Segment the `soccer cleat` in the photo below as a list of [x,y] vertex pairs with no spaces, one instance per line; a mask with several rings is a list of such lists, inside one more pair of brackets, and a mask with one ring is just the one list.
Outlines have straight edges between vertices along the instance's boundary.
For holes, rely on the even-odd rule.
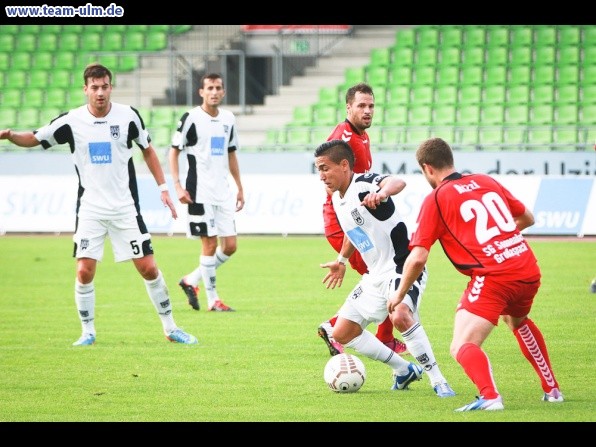
[[554,388],[549,392],[547,393],[545,392],[542,398],[543,401],[552,402],[563,402],[564,400],[562,393],[560,392],[558,388]]
[[231,312],[235,311],[234,309],[230,307],[225,304],[220,300],[216,300],[208,309],[209,311],[224,312]]
[[344,349],[342,345],[334,340],[331,335],[332,329],[331,325],[328,321],[321,324],[318,329],[318,335],[323,339],[327,346],[329,350],[331,356],[334,356],[344,352]]
[[479,410],[491,411],[500,410],[504,409],[501,396],[499,396],[493,399],[485,399],[481,396],[477,396],[475,401],[469,404],[455,410],[459,412]]
[[403,356],[409,354],[407,347],[405,343],[395,338],[392,341],[384,343],[384,344],[396,353]]
[[72,344],[72,346],[85,346],[92,345],[94,344],[96,339],[95,335],[89,334],[83,334],[77,341]]
[[184,344],[197,344],[198,342],[197,338],[194,336],[185,332],[181,329],[178,328],[166,335],[167,339],[172,342]]
[[405,390],[411,382],[415,381],[420,380],[424,371],[422,367],[411,362],[408,366],[408,373],[404,375],[400,375],[394,374],[394,383],[392,387],[393,390]]
[[199,288],[188,284],[185,281],[183,277],[179,283],[180,286],[186,295],[188,299],[188,304],[195,310],[200,310],[200,305],[198,300],[198,296]]
[[452,389],[447,382],[441,382],[435,385],[434,385],[433,389],[437,395],[437,396],[442,398],[455,396],[456,394]]

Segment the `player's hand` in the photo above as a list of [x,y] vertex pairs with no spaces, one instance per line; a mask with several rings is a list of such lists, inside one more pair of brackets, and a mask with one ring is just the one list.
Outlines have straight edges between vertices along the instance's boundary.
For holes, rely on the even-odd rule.
[[177,183],[176,188],[177,196],[180,203],[185,204],[192,204],[193,202],[188,191],[178,184]]
[[384,193],[378,192],[371,192],[365,196],[360,204],[370,209],[376,209],[379,204],[386,201],[388,197]]
[[161,197],[162,203],[166,206],[170,208],[171,214],[174,219],[177,219],[177,212],[172,200],[168,191],[164,191],[161,193]]
[[336,260],[319,265],[322,268],[328,268],[329,271],[322,281],[322,282],[327,284],[327,289],[334,289],[337,285],[337,287],[341,287],[346,270],[346,266]]

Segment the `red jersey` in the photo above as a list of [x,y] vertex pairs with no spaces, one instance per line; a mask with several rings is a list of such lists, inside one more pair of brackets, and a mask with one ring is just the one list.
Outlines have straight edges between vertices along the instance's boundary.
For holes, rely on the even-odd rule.
[[[366,130],[361,135],[357,131],[347,119],[337,125],[330,135],[327,140],[339,139],[348,143],[352,149],[355,159],[353,172],[358,173],[364,173],[369,171],[372,166],[372,157],[370,149],[370,141]],[[325,235],[328,236],[342,231],[332,206],[331,201],[331,196],[328,195],[323,210]]]
[[483,174],[463,175],[459,173],[453,173],[448,177],[424,199],[417,220],[418,226],[411,238],[410,247],[421,246],[429,250],[436,240],[439,240],[446,255],[458,271],[467,276],[496,276],[505,281],[532,279],[541,276],[535,255],[515,224],[514,217],[523,214],[525,206],[502,185],[490,176]]

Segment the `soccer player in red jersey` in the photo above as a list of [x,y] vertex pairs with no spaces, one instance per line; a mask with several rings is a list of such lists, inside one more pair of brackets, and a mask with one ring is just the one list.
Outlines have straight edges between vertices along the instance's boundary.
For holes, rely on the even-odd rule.
[[545,341],[539,329],[528,316],[540,285],[541,273],[533,252],[520,231],[534,224],[534,215],[499,182],[485,174],[462,175],[455,170],[452,150],[446,142],[439,138],[430,138],[417,148],[416,157],[426,179],[433,190],[423,201],[417,220],[418,226],[411,238],[410,245],[411,252],[404,264],[402,280],[387,305],[390,316],[423,269],[432,245],[439,239],[445,253],[456,269],[470,278],[457,306],[450,352],[477,388],[479,395],[475,401],[455,411],[504,410],[502,399],[493,378],[491,364],[481,345],[501,318],[514,333],[523,354],[536,371],[544,391],[543,400],[549,402],[560,402],[564,400],[552,370]]
[[[370,149],[370,141],[366,130],[371,126],[374,113],[374,95],[373,90],[367,83],[359,83],[349,88],[346,93],[346,101],[347,117],[343,122],[339,123],[328,137],[327,141],[339,139],[348,143],[354,153],[355,159],[353,171],[357,173],[364,173],[369,172],[372,166],[372,157]],[[340,253],[344,239],[344,234],[340,226],[331,201],[331,192],[327,190],[327,197],[323,207],[324,229],[326,238],[336,252]],[[388,317],[384,322],[378,326],[376,335],[378,339],[398,354],[407,354],[407,349],[405,344],[393,336],[393,325]],[[318,334],[326,343],[332,356],[343,352],[343,346],[332,338],[331,332],[337,318],[336,314],[330,319],[322,323],[318,329]],[[351,267],[361,275],[367,272],[367,266],[356,249],[349,259]],[[344,258],[343,263],[347,262]]]

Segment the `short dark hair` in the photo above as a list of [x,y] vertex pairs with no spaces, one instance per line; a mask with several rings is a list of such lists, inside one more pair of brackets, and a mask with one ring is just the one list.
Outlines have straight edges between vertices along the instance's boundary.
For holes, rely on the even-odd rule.
[[335,139],[323,143],[316,148],[315,153],[315,157],[326,156],[334,163],[339,164],[342,160],[347,159],[351,170],[354,166],[354,154],[348,143],[339,139]]
[[108,68],[101,64],[97,63],[89,63],[86,67],[83,74],[84,84],[87,85],[87,80],[90,79],[103,78],[107,75],[109,78],[109,83],[112,84],[112,72]]
[[455,166],[454,165],[454,161],[452,149],[447,142],[440,138],[431,138],[422,142],[419,146],[416,152],[416,158],[421,168],[424,163],[437,169],[441,169]]
[[225,87],[222,75],[218,73],[206,73],[201,77],[200,84],[200,89],[204,88],[204,84],[205,80],[209,79],[213,81],[214,80],[221,79],[222,81],[222,87],[226,88]]
[[361,82],[347,89],[346,95],[346,104],[350,104],[354,101],[356,93],[359,92],[365,94],[370,94],[374,97],[373,89],[369,84]]

